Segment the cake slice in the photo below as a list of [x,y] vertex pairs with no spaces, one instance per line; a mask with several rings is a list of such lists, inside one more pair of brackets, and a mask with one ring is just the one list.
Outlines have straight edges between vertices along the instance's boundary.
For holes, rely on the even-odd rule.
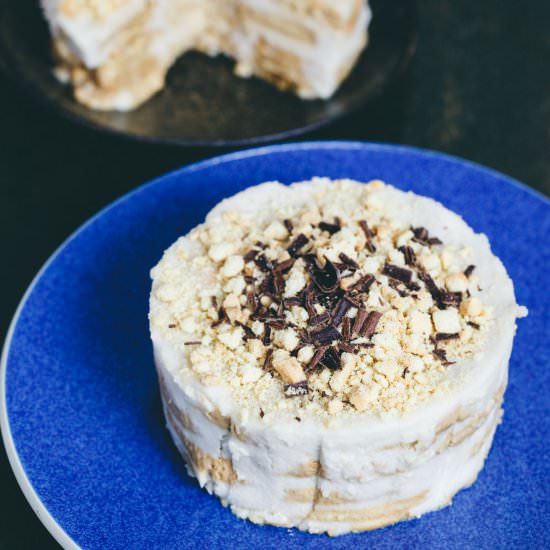
[[192,48],[211,55],[224,54],[234,59],[236,73],[242,76],[257,75],[306,99],[329,98],[348,74],[367,41],[367,30],[371,15],[365,0],[229,0],[40,0],[53,37],[57,76],[72,85],[76,99],[91,108],[123,111],[135,108],[163,88],[167,70],[181,54]]
[[475,233],[461,218],[433,200],[374,181],[366,185],[348,180],[319,179],[287,186],[272,182],[248,189],[220,203],[203,223],[170,247],[152,273],[153,283],[150,301],[150,328],[167,426],[192,475],[237,515],[255,522],[335,534],[374,529],[449,505],[456,492],[474,482],[488,453],[501,415],[516,318],[527,313],[516,304],[513,286],[501,262],[492,254],[486,236]]

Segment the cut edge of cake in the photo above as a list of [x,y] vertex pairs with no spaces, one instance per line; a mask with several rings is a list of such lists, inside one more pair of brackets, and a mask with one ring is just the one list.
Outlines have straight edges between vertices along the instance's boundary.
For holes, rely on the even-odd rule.
[[198,50],[212,56],[222,54],[235,60],[235,73],[241,77],[258,76],[276,85],[279,89],[292,91],[304,99],[326,99],[332,96],[350,72],[367,43],[371,13],[366,0],[345,0],[335,5],[324,0],[310,0],[303,2],[292,0],[160,0],[154,3],[146,0],[89,0],[83,3],[72,0],[42,0],[42,7],[51,30],[54,55],[57,62],[55,73],[60,80],[71,84],[76,100],[92,109],[126,111],[136,108],[164,87],[166,74],[176,59],[186,51]]

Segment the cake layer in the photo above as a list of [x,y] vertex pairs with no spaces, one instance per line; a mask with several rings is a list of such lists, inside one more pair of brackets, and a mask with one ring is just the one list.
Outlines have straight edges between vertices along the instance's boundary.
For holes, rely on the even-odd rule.
[[78,100],[92,108],[126,110],[135,108],[163,86],[166,73],[176,58],[189,49],[197,49],[214,56],[222,52],[236,60],[235,72],[242,76],[257,75],[274,83],[282,89],[290,89],[304,98],[329,98],[351,69],[366,42],[366,31],[370,18],[370,12],[364,0],[345,0],[336,8],[322,1],[297,2],[290,0],[161,0],[154,2],[143,0],[130,0],[117,2],[101,10],[101,2],[91,3],[86,10],[73,2],[43,0],[43,7],[53,35],[59,78],[71,82]]
[[166,417],[174,441],[202,486],[222,499],[239,516],[253,521],[334,534],[372,529],[448,505],[455,493],[473,482],[481,469],[500,418],[516,318],[526,313],[516,305],[512,284],[499,260],[492,255],[486,236],[475,234],[462,219],[434,201],[398,190],[377,181],[364,185],[348,180],[318,179],[289,186],[273,183],[253,187],[219,204],[207,217],[205,223],[174,243],[154,270],[150,313],[151,331]]
[[[415,440],[404,434],[401,442],[388,445],[383,437],[362,445],[362,436],[351,430],[340,431],[328,429],[324,431],[290,428],[287,433],[259,431],[233,424],[229,418],[200,409],[199,405],[190,403],[178,387],[164,380],[161,375],[161,387],[168,427],[175,443],[189,466],[189,472],[198,479],[201,485],[224,500],[238,516],[259,523],[266,523],[332,534],[374,529],[448,505],[457,491],[472,484],[482,467],[501,416],[503,386],[491,397],[451,412],[443,411],[421,430],[416,427]],[[288,448],[293,448],[298,464],[293,466]],[[350,470],[347,460],[353,456],[354,468]]]

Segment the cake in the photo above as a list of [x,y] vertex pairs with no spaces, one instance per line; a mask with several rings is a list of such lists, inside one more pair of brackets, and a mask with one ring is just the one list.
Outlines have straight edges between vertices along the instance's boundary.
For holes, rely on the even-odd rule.
[[457,215],[432,199],[401,191],[378,180],[363,184],[354,181],[317,178],[288,186],[273,182],[252,187],[216,205],[203,223],[176,241],[153,269],[149,319],[156,366],[168,429],[192,476],[236,515],[255,522],[335,535],[378,528],[446,506],[459,490],[472,484],[482,468],[501,417],[516,320],[527,312],[516,304],[512,282],[483,234],[477,234]]
[[366,0],[211,0],[40,0],[51,31],[57,63],[56,74],[62,81],[71,83],[77,101],[93,109],[127,111],[135,108],[163,88],[167,71],[182,53],[194,49],[210,55],[225,54],[235,60],[235,72],[241,76],[256,75],[273,83],[281,89],[291,90],[304,99],[330,98],[351,69],[367,41],[367,30],[371,15]]

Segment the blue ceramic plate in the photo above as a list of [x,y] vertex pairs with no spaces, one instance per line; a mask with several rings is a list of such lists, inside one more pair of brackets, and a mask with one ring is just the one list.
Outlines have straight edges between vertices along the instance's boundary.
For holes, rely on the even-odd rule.
[[[541,548],[550,546],[550,507],[548,497],[550,350],[548,339],[550,203],[507,177],[461,160],[408,148],[356,143],[305,143],[254,150],[221,157],[169,174],[119,200],[78,230],[54,255],[33,282],[16,315],[5,345],[2,367],[2,431],[12,466],[32,507],[59,542],[70,548],[260,548],[365,547],[388,548]],[[377,531],[332,539],[274,527],[260,527],[236,518],[185,474],[182,462],[168,438],[161,413],[147,324],[149,271],[169,244],[202,220],[214,203],[250,185],[275,178],[287,183],[316,175],[360,179],[382,178],[396,186],[433,197],[462,215],[477,231],[485,232],[516,284],[518,302],[529,307],[529,318],[521,320],[510,367],[510,382],[505,401],[506,413],[485,467],[475,485],[457,495],[452,506],[421,518]]]

